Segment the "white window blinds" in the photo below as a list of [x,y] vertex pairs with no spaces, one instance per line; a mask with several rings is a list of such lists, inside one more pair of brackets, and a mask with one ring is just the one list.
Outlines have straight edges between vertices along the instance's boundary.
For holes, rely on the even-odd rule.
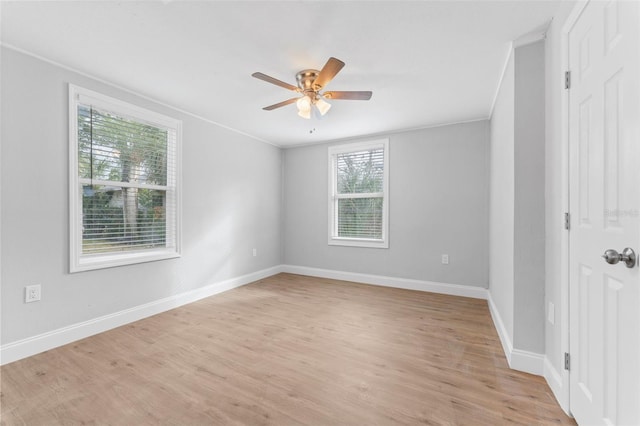
[[79,215],[71,221],[75,231],[72,251],[74,255],[72,270],[80,270],[146,261],[175,256],[178,252],[177,140],[179,135],[179,122],[94,93],[85,96],[84,89],[74,88],[73,99],[75,146],[75,174],[73,194],[76,198],[74,214]]
[[337,236],[343,237],[382,239],[382,222],[384,170],[384,152],[382,148],[339,154],[337,154],[337,179],[338,223]]
[[330,148],[330,179],[331,185],[330,192],[330,244],[388,247],[387,239],[388,183],[388,144],[386,140],[371,143],[344,145]]

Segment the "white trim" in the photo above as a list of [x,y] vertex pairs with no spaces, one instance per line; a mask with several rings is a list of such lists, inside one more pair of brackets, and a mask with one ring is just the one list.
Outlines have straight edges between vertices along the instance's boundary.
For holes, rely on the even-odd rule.
[[544,363],[545,355],[518,349],[514,349],[513,344],[498,310],[492,298],[491,293],[487,291],[487,299],[491,316],[502,345],[509,367],[515,370],[537,375],[542,375],[544,370]]
[[523,350],[514,349],[511,354],[511,359],[510,368],[531,374],[542,376],[544,369],[544,362],[545,358],[544,354],[541,354]]
[[348,281],[390,287],[431,292],[487,300],[487,288],[390,277],[288,265],[278,265],[263,270],[215,283],[179,294],[75,324],[0,346],[0,359],[3,365],[103,332],[215,295],[280,273],[288,273]]
[[509,62],[516,48],[537,42],[546,38],[546,34],[551,24],[552,20],[537,29],[516,39],[509,43],[508,54],[504,63],[501,75],[496,88],[491,106],[488,119],[491,120],[499,94],[501,88],[507,71]]
[[483,118],[475,118],[466,120],[435,123],[411,128],[391,130],[380,132],[327,140],[290,144],[280,146],[283,150],[304,147],[308,147],[327,144],[355,142],[368,139],[383,138],[390,138],[391,136],[424,130],[432,129],[449,126],[467,124],[485,121],[489,121],[492,117],[488,116]]
[[[0,190],[0,223],[2,223],[1,217],[3,209],[2,208],[2,195]],[[0,135],[5,134],[2,131],[2,120],[0,120]],[[0,50],[0,69],[2,69],[2,54]],[[4,288],[2,284],[2,274],[0,274],[0,289]],[[0,318],[5,318],[2,314],[2,310],[1,306],[2,304],[0,302]],[[0,266],[2,257],[1,248],[2,244],[0,244]],[[2,8],[0,5],[0,21],[1,23],[2,12]],[[0,99],[2,99],[2,94],[1,83],[0,86]],[[1,236],[2,232],[1,226],[0,225],[0,243],[2,240]],[[2,355],[0,351],[0,365],[2,365]],[[1,151],[3,150],[0,150],[0,165],[2,160]],[[2,340],[2,333],[0,330],[0,343]],[[2,137],[0,136],[0,146],[2,141],[1,142]],[[1,176],[0,179],[0,187],[2,186],[1,183]]]
[[[572,28],[575,24],[589,2],[591,0],[576,0],[576,4],[570,13],[565,22],[562,29],[562,35],[568,35]],[[568,55],[566,58],[568,64]]]
[[73,273],[74,265],[81,255],[80,247],[74,242],[81,241],[82,236],[81,223],[82,211],[80,190],[78,183],[79,173],[78,158],[78,152],[76,144],[78,131],[77,114],[77,104],[73,100],[75,89],[73,85],[69,84],[68,89],[68,117],[69,121],[68,126],[69,130],[68,141],[68,162],[69,173],[68,177],[69,187],[69,215],[68,219],[69,223],[69,271]]
[[287,273],[332,279],[375,285],[443,294],[487,300],[492,318],[503,348],[509,367],[515,370],[537,375],[543,375],[544,369],[545,355],[513,348],[513,345],[489,291],[485,288],[465,285],[461,285],[419,280],[366,274],[290,265],[282,265],[282,272]]
[[363,247],[364,248],[381,248],[385,249],[388,248],[388,243],[383,239],[371,239],[357,238],[335,237],[329,237],[328,245],[333,246]]
[[[570,283],[569,279],[570,273],[570,240],[568,231],[564,231],[561,236],[560,247],[560,302],[561,310],[560,321],[558,325],[561,334],[560,339],[561,353],[571,353],[570,346],[570,306],[569,293]],[[562,89],[560,119],[562,143],[561,148],[561,200],[563,211],[557,213],[570,212],[570,177],[569,102],[569,90]],[[578,0],[566,20],[561,30],[561,44],[560,49],[561,69],[556,71],[561,75],[569,69],[569,36],[570,32],[590,0]],[[553,376],[554,380],[549,380],[545,374],[547,381],[562,409],[570,416],[570,371],[562,369],[559,373],[549,361],[549,372],[556,372]],[[560,379],[559,386],[557,381],[558,375]]]
[[163,127],[169,130],[173,130],[177,127],[179,120],[157,112],[148,108],[144,108],[129,102],[123,101],[117,98],[70,83],[69,86],[70,100],[76,104],[80,104],[91,105],[107,112],[116,114],[121,117],[149,124],[155,127]]
[[[70,264],[70,273],[75,273],[108,268],[144,263],[172,259],[182,257],[173,247],[169,248],[150,249],[137,251],[119,252],[104,254],[96,254],[80,256],[78,259],[71,259],[77,262]],[[74,247],[72,252],[80,252],[79,247]]]
[[[182,121],[155,111],[70,83],[68,87],[69,101],[69,198],[70,256],[69,269],[70,273],[176,258],[181,256],[181,167]],[[165,223],[175,228],[175,234],[167,237],[165,247],[129,252],[111,252],[98,255],[82,255],[82,196],[80,183],[88,181],[79,177],[78,156],[78,108],[80,104],[91,105],[126,118],[167,130],[168,137],[167,152],[169,157],[174,157],[173,174],[167,171],[167,185],[161,186],[157,185],[135,184],[112,181],[93,180],[97,184],[111,184],[125,187],[148,188],[155,187],[165,191],[168,199],[174,197],[175,210],[167,209]]]
[[[215,283],[179,294],[72,325],[0,346],[0,359],[3,365],[124,325],[239,287],[280,273],[287,273],[347,281],[372,285],[436,293],[487,300],[491,314],[503,347],[510,368],[533,374],[549,376],[555,380],[554,385],[547,379],[555,394],[557,387],[558,373],[553,374],[553,367],[540,354],[514,349],[489,293],[486,288],[480,287],[375,275],[291,265],[279,265],[263,270]],[[557,399],[562,404],[563,399]]]
[[135,188],[153,190],[170,191],[171,187],[164,185],[159,185],[143,183],[136,183],[116,181],[103,180],[97,179],[84,178],[78,177],[78,184],[93,185],[115,186],[123,188]]
[[445,294],[487,300],[487,288],[465,285],[461,285],[419,280],[384,276],[333,270],[291,265],[281,265],[282,272],[287,273],[354,282],[380,286]]
[[[390,161],[389,154],[389,138],[358,142],[356,143],[332,145],[328,146],[328,245],[362,247],[387,249],[389,245],[389,174]],[[353,194],[345,194],[339,195],[337,191],[337,155],[346,153],[370,150],[383,149],[383,184],[382,193]],[[364,196],[382,198],[382,235],[381,239],[363,238],[338,237],[338,215],[337,200],[341,198],[360,198]]]
[[329,146],[330,154],[341,154],[360,151],[382,148],[384,149],[388,148],[388,138],[383,138],[385,139],[381,139],[366,141],[356,142],[348,144],[343,144]]
[[390,135],[461,124],[465,124],[490,120],[493,107],[493,105],[488,116],[477,118],[473,118],[466,120],[436,123],[404,129],[392,130],[381,132],[355,136],[305,143],[283,144],[276,143],[236,129],[184,109],[177,107],[118,84],[79,70],[69,66],[13,45],[6,42],[0,41],[0,46],[34,58],[87,78],[93,79],[97,82],[130,94],[158,105],[200,120],[260,142],[282,149],[305,147],[330,143],[338,143],[358,140],[364,138],[377,138]]
[[539,41],[545,40],[548,30],[553,20],[553,19],[549,20],[549,21],[528,33],[519,37],[513,41],[513,49],[517,48],[538,42]]
[[487,299],[490,313],[494,323],[496,330],[501,342],[503,350],[510,366],[511,364],[511,355],[513,351],[513,345],[511,339],[497,308],[493,299],[490,291],[487,291]]
[[0,358],[3,365],[103,332],[136,321],[221,293],[282,272],[280,265],[226,280],[141,305],[48,332],[0,346]]
[[548,385],[552,391],[559,405],[568,416],[572,417],[569,408],[569,395],[566,391],[566,386],[564,386],[564,375],[557,371],[552,364],[548,357],[544,357],[543,375]]
[[[570,268],[569,264],[570,254],[569,231],[563,230],[561,235],[560,246],[560,299],[561,313],[558,325],[560,332],[560,347],[561,353],[570,353],[570,315],[569,284]],[[569,122],[569,91],[565,90],[563,85],[562,89],[560,118],[561,122],[561,156],[560,160],[561,166],[561,202],[563,211],[558,213],[560,221],[564,212],[571,212],[569,203],[570,197],[569,193],[570,183],[569,177],[570,173]],[[562,409],[570,416],[570,372],[564,369],[560,371],[561,381],[561,386],[552,386],[551,382],[547,381]],[[561,73],[569,69],[569,33],[563,30],[561,37],[561,63],[562,69],[557,71]]]
[[503,66],[502,72],[497,85],[494,95],[489,114],[488,120],[492,119],[496,103],[508,68],[509,62],[513,53],[514,49],[512,41],[510,42],[507,56]]
[[133,90],[104,79],[63,64],[21,48],[17,47],[5,42],[0,41],[0,46],[15,51],[69,71],[84,77],[92,79],[98,82],[148,101],[152,102],[158,105],[203,121],[255,140],[261,142],[280,148],[283,148],[278,144],[262,139],[254,135],[249,134],[199,115],[163,102],[149,96],[147,96]]

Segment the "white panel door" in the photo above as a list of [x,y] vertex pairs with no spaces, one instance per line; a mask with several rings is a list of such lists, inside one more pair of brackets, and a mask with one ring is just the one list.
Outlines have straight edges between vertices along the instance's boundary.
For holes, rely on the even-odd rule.
[[640,9],[638,1],[605,1],[591,0],[585,7],[569,33],[569,60],[571,75],[571,87],[569,91],[570,201],[571,218],[570,243],[570,409],[579,424],[640,425],[640,277],[638,265],[630,269],[622,262],[608,265],[602,256],[607,248],[622,252],[624,248],[640,249],[640,107],[640,66]]

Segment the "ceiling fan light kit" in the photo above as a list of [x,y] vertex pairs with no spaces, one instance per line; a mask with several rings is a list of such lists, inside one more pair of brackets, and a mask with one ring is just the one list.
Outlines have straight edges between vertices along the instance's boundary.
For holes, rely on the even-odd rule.
[[318,97],[316,100],[315,105],[318,110],[323,117],[327,112],[328,112],[332,105],[325,101],[322,97]]
[[340,70],[344,67],[345,63],[335,58],[331,57],[320,71],[312,69],[302,70],[296,74],[297,87],[259,72],[252,74],[252,76],[259,79],[295,92],[302,94],[302,97],[289,99],[263,108],[265,110],[270,111],[290,104],[295,102],[298,109],[298,115],[307,119],[311,119],[311,112],[314,106],[321,116],[324,116],[332,106],[324,99],[365,100],[369,100],[372,95],[372,91],[338,91],[321,93],[321,91],[335,76]]
[[311,107],[312,103],[309,97],[305,95],[297,100],[296,104],[298,108],[298,115],[304,118],[309,119],[310,119],[311,115]]

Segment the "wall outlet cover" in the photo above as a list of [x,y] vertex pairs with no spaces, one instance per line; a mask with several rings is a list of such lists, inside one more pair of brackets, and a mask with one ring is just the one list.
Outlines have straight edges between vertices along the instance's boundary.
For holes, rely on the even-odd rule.
[[555,307],[553,303],[551,302],[549,302],[548,307],[548,321],[553,325],[555,322]]
[[41,300],[41,286],[39,285],[31,285],[25,287],[25,303],[29,303]]

